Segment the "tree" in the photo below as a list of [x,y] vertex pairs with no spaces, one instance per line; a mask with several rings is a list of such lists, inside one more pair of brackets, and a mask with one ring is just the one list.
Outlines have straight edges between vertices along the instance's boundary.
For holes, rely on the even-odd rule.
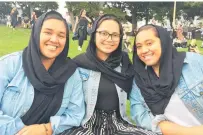
[[12,7],[12,2],[0,2],[0,16],[5,17],[5,15],[9,15],[11,11]]
[[183,9],[184,15],[184,19],[189,20],[191,19],[194,20],[194,17],[197,16],[203,17],[203,2],[185,2],[182,11]]
[[88,15],[93,21],[93,18],[97,18],[99,14],[99,11],[102,10],[105,12],[103,13],[114,14],[121,20],[121,21],[125,19],[125,15],[127,15],[121,10],[120,9],[109,6],[105,6],[105,3],[103,2],[66,2],[66,7],[68,10],[70,14],[72,22],[72,26],[74,23],[74,16],[79,16],[80,11],[81,9],[85,9],[87,13],[87,17]]
[[47,12],[49,10],[57,10],[58,8],[58,3],[56,2],[17,2],[18,5],[20,5],[24,13],[25,14],[30,17],[31,17],[31,13],[34,11],[38,12],[37,13],[37,16],[39,16],[43,13]]
[[[151,15],[152,13],[155,19],[161,21],[159,22],[163,22],[165,17],[166,17],[170,20],[170,24],[172,28],[173,16],[174,2],[152,2],[150,3]],[[176,18],[179,18],[182,14],[183,2],[177,2],[176,5]]]

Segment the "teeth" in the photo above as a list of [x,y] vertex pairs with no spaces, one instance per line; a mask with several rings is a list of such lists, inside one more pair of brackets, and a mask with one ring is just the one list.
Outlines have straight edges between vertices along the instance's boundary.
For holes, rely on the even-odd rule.
[[149,56],[144,56],[144,59],[147,60],[151,58],[153,56],[151,55],[147,55]]
[[56,50],[57,47],[56,46],[48,45],[47,46],[49,50]]

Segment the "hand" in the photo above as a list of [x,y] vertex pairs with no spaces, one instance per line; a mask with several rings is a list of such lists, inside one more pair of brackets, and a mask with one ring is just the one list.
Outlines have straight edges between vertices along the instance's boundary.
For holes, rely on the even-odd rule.
[[36,124],[34,125],[26,126],[17,133],[16,135],[47,135],[46,130],[44,126],[45,125],[40,124]]
[[200,52],[197,47],[194,48],[190,47],[190,52],[200,53]]

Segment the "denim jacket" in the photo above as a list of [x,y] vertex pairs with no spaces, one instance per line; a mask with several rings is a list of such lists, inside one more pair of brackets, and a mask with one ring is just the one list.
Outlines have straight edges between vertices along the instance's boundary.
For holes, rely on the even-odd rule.
[[[185,58],[182,70],[182,74],[177,87],[176,86],[175,92],[182,101],[185,105],[189,111],[194,116],[198,119],[201,124],[203,124],[203,56],[199,54],[190,52],[189,52],[187,53],[186,54],[186,58]],[[153,115],[148,107],[141,94],[140,90],[136,84],[136,82],[134,81],[132,90],[130,94],[131,110],[131,116],[132,118],[136,123],[138,125],[153,131],[156,132],[160,132],[160,129],[158,129],[157,125],[153,125],[158,123],[156,121],[168,120],[167,119],[164,115],[159,115],[153,116]]]
[[[101,74],[101,72],[98,72],[82,68],[79,69],[79,70],[81,77],[83,81],[83,88],[85,97],[86,107],[86,111],[85,116],[82,121],[82,127],[90,119],[93,114],[97,102],[97,98],[99,85]],[[126,114],[126,109],[127,93],[118,86],[115,84],[117,91],[119,99],[119,103],[120,113],[121,116],[124,120],[129,122],[130,124],[130,121]],[[117,66],[119,67],[115,68],[116,71],[121,72],[121,66]]]
[[[21,119],[22,116],[28,111],[32,104],[34,96],[34,89],[25,74],[22,65],[22,52],[17,52],[1,57],[0,60],[0,135],[14,135],[19,131],[25,126]],[[66,83],[64,89],[64,93],[62,103],[60,108],[56,115],[50,117],[50,121],[53,131],[53,135],[58,134],[74,126],[79,126],[83,117],[84,117],[85,111],[84,97],[82,89],[82,81],[80,77],[78,69],[77,68],[75,72]]]

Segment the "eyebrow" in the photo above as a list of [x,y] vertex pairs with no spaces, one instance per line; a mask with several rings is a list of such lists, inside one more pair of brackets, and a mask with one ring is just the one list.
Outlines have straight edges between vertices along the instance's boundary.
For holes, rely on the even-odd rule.
[[[143,42],[154,41],[152,39],[148,39]],[[135,44],[137,45],[142,44],[139,42],[137,43]]]
[[109,31],[105,30],[97,30],[99,31],[106,32],[110,34],[120,34],[120,32],[114,32],[110,33]]

